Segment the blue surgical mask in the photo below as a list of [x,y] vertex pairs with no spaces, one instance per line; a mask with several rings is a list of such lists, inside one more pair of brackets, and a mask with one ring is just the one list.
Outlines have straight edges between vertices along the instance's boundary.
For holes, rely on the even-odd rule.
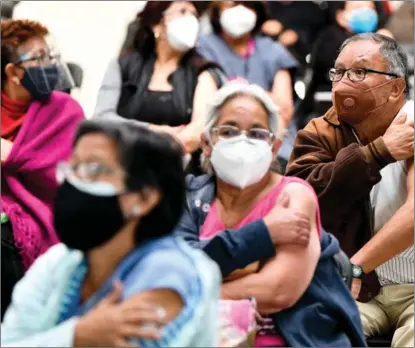
[[347,16],[348,24],[351,31],[356,34],[364,33],[373,32],[375,31],[378,25],[378,15],[376,11],[370,8],[358,8],[351,11]]

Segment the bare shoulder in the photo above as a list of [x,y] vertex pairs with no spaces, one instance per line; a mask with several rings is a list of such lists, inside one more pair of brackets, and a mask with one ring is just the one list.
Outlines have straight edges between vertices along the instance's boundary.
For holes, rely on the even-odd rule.
[[204,70],[198,77],[198,83],[200,83],[204,85],[208,85],[216,87],[216,83],[214,78],[211,73],[207,70]]
[[318,204],[317,201],[316,195],[311,187],[305,182],[304,183],[300,182],[289,182],[284,188],[282,193],[287,193],[290,197],[290,201],[293,206],[302,207],[314,212]]

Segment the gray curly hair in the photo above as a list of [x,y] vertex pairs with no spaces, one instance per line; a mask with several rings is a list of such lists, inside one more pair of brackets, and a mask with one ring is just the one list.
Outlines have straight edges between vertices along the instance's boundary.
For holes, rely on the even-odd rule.
[[[237,81],[239,82],[229,82],[216,92],[211,102],[207,107],[205,125],[203,132],[207,140],[210,139],[211,132],[219,120],[220,109],[230,100],[239,96],[248,96],[258,100],[265,109],[268,115],[269,130],[275,135],[278,133],[279,125],[278,121],[279,109],[274,103],[272,99],[264,89],[259,86]],[[213,172],[209,159],[202,154],[201,157],[201,167],[204,172],[209,173]],[[273,169],[279,164],[273,164]]]

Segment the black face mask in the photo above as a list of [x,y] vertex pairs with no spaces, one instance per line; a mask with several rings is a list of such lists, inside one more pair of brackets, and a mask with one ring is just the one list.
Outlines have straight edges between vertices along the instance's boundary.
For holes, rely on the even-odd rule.
[[65,180],[58,190],[55,201],[54,222],[56,232],[62,243],[66,244],[70,248],[76,249],[87,252],[106,243],[119,232],[125,222],[119,203],[118,196],[113,196],[109,197],[92,195],[81,191]]
[[30,93],[33,99],[38,101],[43,102],[47,101],[50,95],[55,88],[58,82],[59,78],[59,70],[57,65],[50,65],[48,66],[38,66],[25,68],[23,79],[21,81],[22,86]]

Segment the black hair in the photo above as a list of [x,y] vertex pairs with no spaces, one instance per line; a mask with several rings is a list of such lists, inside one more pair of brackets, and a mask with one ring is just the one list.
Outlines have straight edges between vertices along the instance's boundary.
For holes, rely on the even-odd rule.
[[185,204],[185,176],[182,159],[182,148],[176,140],[169,135],[156,133],[145,127],[105,120],[95,121],[83,121],[78,130],[75,139],[75,144],[85,135],[93,133],[102,133],[114,141],[118,149],[118,155],[120,163],[127,175],[125,183],[128,190],[137,191],[145,195],[144,189],[150,187],[159,191],[161,196],[160,202],[146,215],[142,217],[137,228],[135,238],[136,243],[157,238],[171,233],[178,222],[183,212]]
[[[154,54],[155,46],[156,44],[153,32],[152,27],[160,23],[163,19],[164,13],[174,1],[153,1],[147,1],[146,5],[142,11],[137,16],[135,22],[136,29],[134,32],[134,38],[129,38],[128,43],[123,45],[124,47],[121,53],[126,54],[136,51],[140,52],[143,56],[147,57]],[[209,4],[204,4],[210,2],[200,1],[188,1],[195,6],[197,12],[200,16],[201,11],[205,11]]]

